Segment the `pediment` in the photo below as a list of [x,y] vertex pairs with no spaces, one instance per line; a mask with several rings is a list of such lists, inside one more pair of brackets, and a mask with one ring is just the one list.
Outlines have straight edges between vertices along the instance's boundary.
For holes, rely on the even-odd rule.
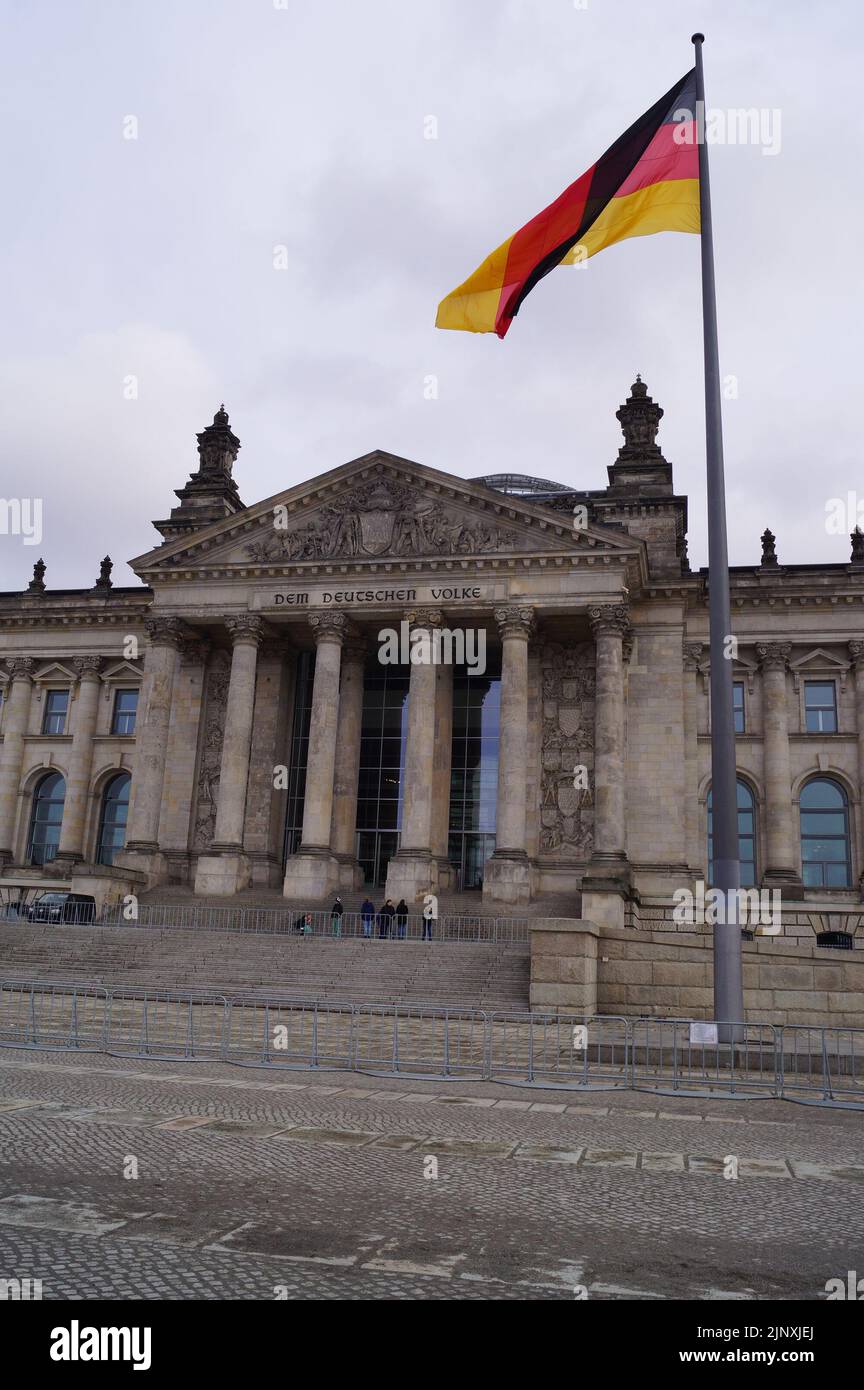
[[136,573],[155,577],[166,570],[243,569],[319,566],[333,563],[358,565],[379,560],[405,562],[441,559],[585,553],[635,557],[641,552],[641,542],[600,525],[574,530],[562,514],[412,462],[379,451],[288,490],[190,536],[174,541],[130,562]]

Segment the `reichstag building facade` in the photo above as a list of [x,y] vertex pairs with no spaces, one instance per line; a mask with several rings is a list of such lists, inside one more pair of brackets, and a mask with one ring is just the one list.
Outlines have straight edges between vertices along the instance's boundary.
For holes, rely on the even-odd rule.
[[[710,731],[707,576],[687,564],[687,499],[675,493],[671,468],[656,441],[662,411],[638,379],[617,415],[624,438],[605,487],[584,491],[528,476],[491,476],[466,480],[378,450],[250,507],[242,504],[234,472],[240,443],[223,408],[198,436],[198,463],[167,518],[155,522],[161,543],[131,562],[139,587],[114,587],[107,558],[89,590],[52,590],[43,561],[21,591],[0,593],[0,888],[6,897],[30,883],[73,886],[106,902],[159,885],[182,885],[207,896],[280,886],[292,901],[320,902],[335,891],[363,888],[414,904],[429,892],[482,889],[483,903],[516,908],[545,894],[592,893],[592,913],[614,926],[631,903],[668,903],[675,889],[710,880]],[[751,564],[732,572],[739,818],[744,883],[781,888],[786,898],[849,909],[862,899],[864,747],[864,535],[856,532],[830,565],[785,563],[767,530]],[[381,632],[398,638],[383,660]]]

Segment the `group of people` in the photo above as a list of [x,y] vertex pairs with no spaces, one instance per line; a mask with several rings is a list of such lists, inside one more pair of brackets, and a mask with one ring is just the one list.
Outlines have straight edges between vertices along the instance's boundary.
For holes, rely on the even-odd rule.
[[[409,908],[403,897],[395,907],[391,899],[387,898],[379,910],[367,896],[361,906],[360,913],[362,937],[370,938],[374,937],[376,924],[379,939],[393,938],[402,939],[406,938]],[[341,897],[337,894],[330,910],[331,935],[341,938],[344,907]],[[296,917],[293,924],[295,932],[310,936],[313,931],[313,919],[311,911]],[[422,940],[432,940],[433,918],[424,911]]]

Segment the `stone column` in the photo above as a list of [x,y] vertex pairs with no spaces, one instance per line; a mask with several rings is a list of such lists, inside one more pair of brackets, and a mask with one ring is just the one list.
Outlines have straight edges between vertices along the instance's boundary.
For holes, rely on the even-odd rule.
[[435,609],[408,610],[404,616],[409,625],[411,657],[407,731],[403,785],[403,807],[399,851],[389,862],[385,894],[396,902],[403,897],[413,911],[425,894],[438,892],[437,864],[432,851],[434,764],[437,667],[433,660],[433,635],[443,622],[442,611]]
[[496,850],[486,865],[483,890],[483,901],[526,904],[531,897],[530,864],[526,850],[526,802],[528,731],[528,648],[534,624],[534,608],[518,605],[508,605],[494,610],[502,641],[502,664],[496,828]]
[[786,674],[791,648],[791,643],[775,642],[757,645],[756,650],[762,669],[764,788],[765,793],[766,859],[762,879],[766,886],[777,887],[789,894],[801,896],[801,878],[796,869],[798,836],[795,828],[791,788],[791,772],[788,725]]
[[145,656],[142,701],[143,710],[136,723],[135,765],[132,781],[126,849],[115,861],[147,873],[149,886],[164,875],[165,867],[159,844],[159,828],[175,677],[179,647],[191,634],[177,617],[151,618],[146,624],[150,644]]
[[28,728],[32,687],[32,674],[36,663],[33,658],[7,658],[6,664],[11,674],[3,722],[4,739],[0,751],[0,863],[11,861],[14,857],[13,843],[20,781],[24,754],[24,738]]
[[703,647],[701,642],[685,642],[683,650],[684,666],[684,734],[685,756],[685,851],[687,865],[699,880],[703,879],[707,847],[702,841],[700,833],[699,787],[698,722],[700,666]]
[[862,896],[864,896],[864,835],[862,835],[860,817],[864,815],[864,641],[854,640],[847,643],[853,667],[855,683],[855,700],[858,755],[859,840],[862,852],[859,861],[862,866],[860,881]]
[[339,709],[341,650],[347,624],[345,615],[337,613],[309,614],[309,622],[315,636],[316,652],[304,802],[303,832],[299,851],[288,858],[283,888],[285,896],[311,901],[325,898],[338,887],[339,868],[330,846],[333,805],[336,743]]
[[629,869],[626,852],[625,785],[625,659],[629,651],[629,611],[626,603],[595,606],[587,611],[595,640],[596,658],[594,785],[595,803],[594,847],[588,873],[582,881],[582,916],[601,925],[624,927],[624,902],[629,888]]
[[102,659],[96,656],[74,658],[72,663],[78,678],[74,715],[73,733],[60,838],[57,859],[71,864],[84,858],[84,839],[93,755],[93,740],[96,728],[99,696],[101,688],[100,673]]
[[432,851],[437,860],[439,885],[442,889],[452,887],[455,875],[449,860],[449,834],[453,717],[453,665],[441,663],[436,670],[436,696],[435,735],[433,761]]
[[365,668],[367,653],[365,643],[348,641],[342,651],[338,725],[337,729],[331,835],[331,846],[339,865],[339,883],[345,889],[359,889],[363,883],[363,871],[356,859],[355,846]]
[[232,640],[232,659],[221,754],[219,787],[214,836],[209,853],[199,857],[195,880],[195,893],[231,896],[249,885],[251,877],[249,863],[243,852],[243,834],[255,698],[255,686],[258,649],[264,635],[264,624],[260,618],[245,614],[226,618],[225,623]]

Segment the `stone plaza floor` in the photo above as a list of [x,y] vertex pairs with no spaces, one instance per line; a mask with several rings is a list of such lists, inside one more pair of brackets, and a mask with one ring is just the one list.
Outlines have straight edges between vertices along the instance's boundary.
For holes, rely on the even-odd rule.
[[586,1095],[485,1082],[423,1082],[316,1070],[279,1074],[216,1063],[179,1063],[6,1049],[0,1051],[0,1278],[41,1278],[44,1298],[189,1299],[619,1299],[824,1299],[826,1281],[864,1267],[864,1115],[823,1109],[777,1101],[692,1099],[598,1091]]

